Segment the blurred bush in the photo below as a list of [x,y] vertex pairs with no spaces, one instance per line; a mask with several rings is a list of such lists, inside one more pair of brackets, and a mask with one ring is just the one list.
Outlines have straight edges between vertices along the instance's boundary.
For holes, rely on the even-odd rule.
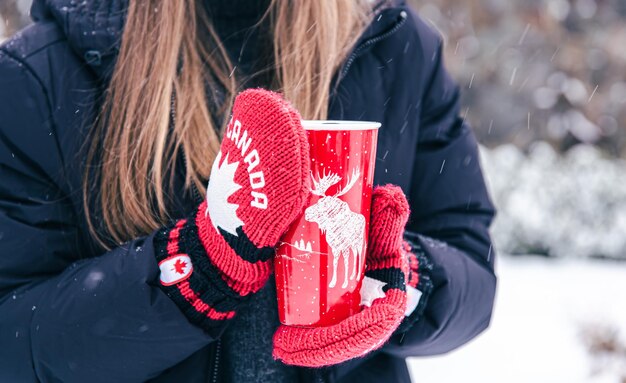
[[[592,360],[592,376],[597,377],[610,378],[611,375],[618,377],[618,381],[622,383],[626,383],[626,343],[622,338],[618,326],[602,323],[600,318],[596,323],[587,323],[581,329],[581,337]],[[616,381],[606,379],[600,381]]]
[[447,65],[463,89],[464,113],[475,129],[480,142],[489,146],[510,143],[527,150],[534,141],[547,141],[562,152],[579,142],[598,145],[612,155],[626,157],[626,0],[531,0],[520,2],[501,0],[410,0],[418,12],[442,33],[446,41],[445,53]]
[[496,249],[506,254],[536,254],[561,257],[586,257],[619,259],[626,260],[626,181],[626,161],[607,157],[601,150],[591,145],[576,145],[563,155],[559,155],[548,143],[539,142],[532,145],[527,155],[512,144],[501,145],[494,149],[481,148],[481,160],[491,193],[499,212],[491,231]]

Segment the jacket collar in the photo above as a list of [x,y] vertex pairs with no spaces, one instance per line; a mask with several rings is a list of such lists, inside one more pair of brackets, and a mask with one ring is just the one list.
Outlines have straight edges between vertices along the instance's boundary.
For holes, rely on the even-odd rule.
[[406,9],[406,4],[405,0],[378,0],[380,1],[369,0],[375,3],[373,6],[374,16],[372,21],[369,25],[359,39],[355,47],[357,47],[363,42],[382,34],[391,29],[398,23],[398,18],[402,11]]
[[101,79],[108,79],[112,72],[119,49],[123,29],[125,21],[128,0],[34,0],[31,10],[31,15],[34,21],[47,20],[53,20],[63,31],[71,47]]
[[[71,47],[98,76],[102,80],[108,80],[112,72],[118,52],[125,21],[128,0],[34,0],[31,11],[31,15],[34,21],[52,20],[61,28],[66,36]],[[357,42],[355,50],[360,49],[363,44],[392,29],[398,22],[398,17],[404,7],[404,0],[385,0],[378,2],[375,6],[376,15],[371,23]],[[365,49],[361,49],[358,53],[364,53]]]

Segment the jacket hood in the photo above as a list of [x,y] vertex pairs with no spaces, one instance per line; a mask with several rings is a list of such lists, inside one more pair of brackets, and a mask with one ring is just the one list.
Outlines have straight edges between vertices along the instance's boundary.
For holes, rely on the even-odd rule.
[[119,49],[128,4],[128,0],[34,0],[31,10],[31,16],[35,21],[52,20],[62,29],[72,49],[102,78],[107,78],[111,74]]
[[[63,31],[71,47],[102,80],[110,78],[119,49],[129,0],[34,0],[31,10],[31,16],[34,21],[53,20]],[[404,5],[404,0],[379,1],[374,8],[378,14],[359,40],[364,41],[382,33],[392,27],[397,20],[397,14]]]

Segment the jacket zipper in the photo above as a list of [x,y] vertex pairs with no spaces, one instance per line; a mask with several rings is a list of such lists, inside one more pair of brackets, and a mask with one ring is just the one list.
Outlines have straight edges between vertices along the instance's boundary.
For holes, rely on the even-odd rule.
[[211,383],[217,383],[218,381],[218,375],[220,359],[221,344],[221,340],[219,337],[216,342],[215,354],[214,363],[213,369],[211,375]]
[[364,49],[385,39],[397,32],[405,23],[408,16],[407,12],[403,10],[400,13],[400,20],[389,30],[381,34],[368,39],[362,43],[355,49],[353,51],[346,61],[346,63],[343,68],[340,75],[339,80],[343,79],[352,65],[356,58],[358,58],[364,50]]

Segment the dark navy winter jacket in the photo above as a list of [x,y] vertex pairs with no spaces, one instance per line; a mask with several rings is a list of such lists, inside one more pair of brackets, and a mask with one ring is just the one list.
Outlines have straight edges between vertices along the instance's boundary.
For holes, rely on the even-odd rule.
[[[0,382],[117,382],[166,381],[209,382],[215,355],[214,339],[189,323],[177,307],[156,285],[158,271],[150,236],[138,239],[106,253],[93,242],[86,227],[81,188],[85,157],[81,149],[115,59],[124,20],[123,0],[93,1],[35,0],[32,15],[37,22],[0,46]],[[334,382],[410,382],[404,358],[445,353],[469,341],[489,326],[495,290],[494,257],[488,231],[494,212],[481,173],[474,134],[459,116],[459,90],[443,68],[441,38],[402,3],[379,12],[336,77],[337,86],[331,97],[330,118],[382,121],[376,164],[375,184],[399,184],[409,199],[412,212],[405,236],[420,244],[434,265],[431,276],[434,287],[422,318],[405,333],[395,335],[379,352],[326,370],[323,379]],[[190,212],[195,206],[181,197]]]

